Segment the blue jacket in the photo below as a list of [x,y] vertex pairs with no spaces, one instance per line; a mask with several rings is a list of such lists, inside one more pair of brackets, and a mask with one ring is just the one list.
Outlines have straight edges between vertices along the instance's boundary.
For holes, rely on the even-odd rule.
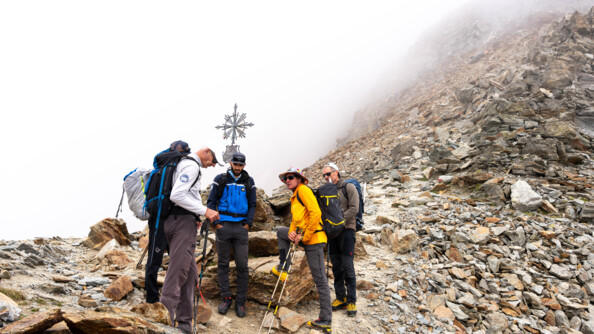
[[[253,178],[244,170],[237,180],[230,169],[225,173],[217,175],[213,181],[207,203],[208,208],[219,211],[221,222],[243,222],[251,227],[255,213],[256,203],[257,198],[256,193],[256,189]],[[214,225],[219,222],[213,222]],[[219,188],[224,186],[224,189]]]

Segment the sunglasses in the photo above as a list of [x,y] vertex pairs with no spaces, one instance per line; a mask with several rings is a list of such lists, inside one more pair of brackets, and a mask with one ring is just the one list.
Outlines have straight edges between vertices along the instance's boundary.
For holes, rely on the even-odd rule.
[[323,177],[328,177],[335,171],[331,171],[332,172],[323,173],[323,175],[322,173]]
[[292,180],[296,178],[294,175],[287,175],[289,176],[284,176],[282,179],[283,182],[286,182],[288,180]]

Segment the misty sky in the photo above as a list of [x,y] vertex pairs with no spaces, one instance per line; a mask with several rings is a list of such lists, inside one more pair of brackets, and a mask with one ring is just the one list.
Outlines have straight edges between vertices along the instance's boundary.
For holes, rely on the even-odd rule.
[[[0,239],[15,240],[54,236],[69,237],[86,237],[90,226],[104,218],[114,216],[120,199],[123,176],[136,167],[151,167],[153,156],[178,138],[187,141],[194,151],[206,144],[220,154],[230,142],[223,141],[221,131],[215,129],[238,103],[238,112],[247,114],[247,121],[256,123],[238,143],[247,157],[247,170],[268,194],[281,185],[277,175],[291,166],[306,167],[335,147],[337,137],[342,137],[352,122],[352,113],[364,105],[383,72],[392,67],[423,30],[466,0],[430,0],[426,1],[302,1],[293,3],[274,1],[169,2],[145,1],[0,1],[0,109],[2,113],[2,209]],[[131,232],[142,229],[146,223],[135,220],[125,204],[123,216]],[[227,167],[203,169],[203,188]]]

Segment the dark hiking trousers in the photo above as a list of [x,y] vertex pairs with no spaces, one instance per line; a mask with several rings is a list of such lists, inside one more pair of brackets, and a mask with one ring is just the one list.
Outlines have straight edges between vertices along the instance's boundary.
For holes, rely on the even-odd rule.
[[243,226],[244,222],[221,222],[222,227],[216,230],[216,247],[218,255],[218,262],[217,275],[220,292],[220,296],[224,298],[232,296],[229,280],[229,267],[231,248],[233,248],[234,255],[237,273],[237,289],[236,304],[242,305],[246,302],[249,276],[248,261],[248,231]]
[[145,267],[145,278],[146,300],[147,303],[154,303],[160,301],[159,289],[157,283],[158,272],[162,264],[162,260],[164,255],[164,252],[167,248],[167,240],[164,231],[164,220],[160,220],[159,225],[156,230],[154,221],[152,217],[149,221],[149,229],[148,238],[149,242],[147,248],[147,259]]
[[[327,277],[325,272],[324,251],[325,243],[321,243],[310,245],[304,245],[301,241],[299,245],[304,248],[306,256],[312,276],[318,292],[320,305],[319,319],[330,322],[332,321],[331,298]],[[277,232],[279,248],[280,269],[284,264],[287,269],[290,264],[286,258],[291,242],[288,237],[289,227],[280,227]]]
[[189,332],[192,330],[193,306],[193,299],[198,280],[197,268],[194,255],[195,254],[197,230],[197,222],[196,217],[190,214],[176,215],[172,214],[165,221],[164,230],[169,246],[169,264],[166,277],[162,291],[161,302],[168,309],[173,325],[177,321],[177,327],[182,330]]
[[346,297],[347,299],[347,303],[352,303],[356,304],[356,276],[354,268],[354,248],[356,231],[351,229],[345,228],[341,234],[335,238],[329,241],[329,247],[330,257],[332,264],[332,269],[334,276],[334,286],[336,297],[339,301]]

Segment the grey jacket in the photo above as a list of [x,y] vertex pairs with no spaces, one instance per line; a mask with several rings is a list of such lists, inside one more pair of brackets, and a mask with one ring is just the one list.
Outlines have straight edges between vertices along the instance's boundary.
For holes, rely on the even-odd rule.
[[349,229],[356,230],[356,216],[359,210],[359,197],[358,192],[356,188],[353,184],[346,183],[340,178],[336,184],[340,191],[340,200],[341,206],[345,220],[345,227]]

